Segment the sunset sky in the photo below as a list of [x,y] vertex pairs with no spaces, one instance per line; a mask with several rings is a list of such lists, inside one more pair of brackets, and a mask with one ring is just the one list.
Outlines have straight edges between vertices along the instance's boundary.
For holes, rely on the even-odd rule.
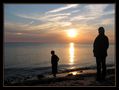
[[4,4],[4,38],[5,42],[31,42],[50,43],[65,43],[69,42],[86,43],[92,43],[97,35],[98,35],[98,31],[97,31],[100,26],[103,26],[105,29],[105,33],[109,38],[110,43],[115,43],[115,5],[113,4]]

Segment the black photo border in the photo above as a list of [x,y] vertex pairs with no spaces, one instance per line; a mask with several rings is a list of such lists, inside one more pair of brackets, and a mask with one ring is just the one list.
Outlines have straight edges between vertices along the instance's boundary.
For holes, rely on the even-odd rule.
[[[118,44],[117,41],[118,32],[117,31],[119,30],[118,25],[119,18],[118,20],[118,18],[119,14],[118,16],[119,11],[118,8],[119,8],[117,4],[117,0],[5,0],[0,3],[2,13],[1,14],[1,20],[0,18],[1,22],[1,28],[0,32],[1,36],[0,34],[1,38],[0,36],[1,42],[0,46],[1,50],[1,54],[0,65],[1,69],[0,67],[0,75],[1,73],[0,78],[0,85],[3,89],[5,87],[3,83],[3,79],[4,81],[3,76],[4,78],[3,74],[4,68],[3,69],[4,63],[3,64],[4,59],[3,61],[4,57],[4,51],[3,53],[4,49],[3,51],[4,47],[4,27],[3,29],[4,25],[4,4],[78,4],[76,3],[83,4],[108,4],[112,3],[115,4],[116,7],[115,8],[116,13],[115,16],[115,43],[116,41],[115,53],[116,57],[115,55],[116,63],[116,86],[112,88],[119,88],[119,83],[118,85],[119,81],[118,82],[119,78],[119,64],[118,66],[119,61],[117,59],[118,55],[117,55],[118,53],[117,52],[118,48],[117,50],[118,45],[116,44]],[[69,87],[72,88],[74,87]],[[96,88],[98,87],[93,87]],[[107,87],[110,88],[112,87]]]

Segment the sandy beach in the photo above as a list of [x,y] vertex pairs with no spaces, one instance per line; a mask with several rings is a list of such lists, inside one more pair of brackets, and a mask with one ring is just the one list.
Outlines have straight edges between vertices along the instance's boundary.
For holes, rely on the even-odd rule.
[[82,69],[76,69],[61,71],[59,71],[56,78],[53,77],[52,74],[46,75],[47,76],[43,75],[38,75],[33,77],[27,78],[26,78],[21,82],[17,82],[11,83],[7,81],[6,81],[4,86],[30,86],[45,87],[43,86],[48,87],[46,86],[50,87],[48,86],[55,87],[68,87],[72,86],[70,87],[77,86],[75,87],[94,86],[110,86],[115,87],[115,81],[116,83],[115,74],[115,68],[108,68],[107,73],[106,80],[104,81],[98,82],[95,80],[96,74],[96,70],[94,69],[86,69],[80,70]]

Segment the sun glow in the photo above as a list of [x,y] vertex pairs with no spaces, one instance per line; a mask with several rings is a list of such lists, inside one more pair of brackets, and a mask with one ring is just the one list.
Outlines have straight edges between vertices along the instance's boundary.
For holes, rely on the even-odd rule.
[[69,29],[68,32],[68,36],[72,38],[76,37],[77,35],[76,29]]

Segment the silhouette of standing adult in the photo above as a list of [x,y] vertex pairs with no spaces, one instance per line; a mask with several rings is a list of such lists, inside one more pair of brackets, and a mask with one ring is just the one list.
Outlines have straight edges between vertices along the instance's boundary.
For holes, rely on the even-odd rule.
[[93,48],[93,52],[95,57],[96,57],[97,71],[97,75],[96,79],[97,81],[104,80],[105,80],[106,74],[106,62],[107,50],[109,46],[109,42],[108,38],[105,34],[105,31],[103,27],[99,27],[98,31],[99,33],[99,34],[94,41]]
[[57,69],[59,58],[56,54],[55,56],[55,51],[52,50],[51,53],[52,54],[51,59],[52,69],[52,73],[54,77],[56,77],[57,71]]

